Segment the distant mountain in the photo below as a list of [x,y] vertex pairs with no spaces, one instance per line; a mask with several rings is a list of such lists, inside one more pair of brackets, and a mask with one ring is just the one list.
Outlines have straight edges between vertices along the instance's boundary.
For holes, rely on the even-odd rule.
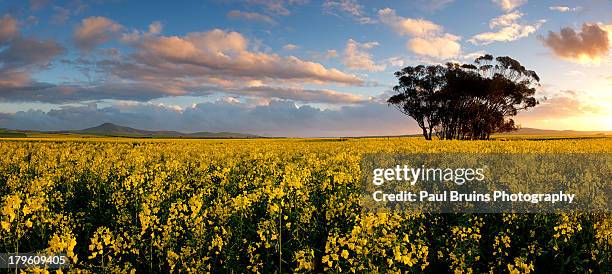
[[[184,133],[176,131],[153,131],[137,129],[129,127],[117,125],[112,123],[104,123],[95,127],[87,128],[82,130],[56,131],[15,130],[0,128],[0,138],[19,138],[53,134],[54,135],[71,134],[104,136],[119,137],[139,137],[162,138],[219,138],[217,139],[232,138],[238,139],[245,138],[263,138],[265,137],[249,134],[226,132],[206,132]],[[531,128],[522,128],[513,132],[494,134],[498,136],[509,135],[542,136],[574,136],[605,135],[608,137],[612,135],[612,131],[586,131],[564,130],[551,130]],[[383,135],[379,136],[354,136],[345,138],[377,138],[400,137],[421,137],[421,134],[404,135],[388,136]]]
[[607,135],[612,134],[612,132],[608,131],[587,131],[565,130],[551,130],[532,128],[521,128],[516,131],[504,133],[499,133],[505,135],[546,135],[553,136],[558,135],[556,136],[563,135],[598,135],[596,134]]
[[72,133],[85,134],[109,136],[141,137],[175,137],[198,138],[260,138],[260,136],[249,134],[226,132],[206,132],[184,133],[176,131],[153,131],[137,129],[129,127],[117,125],[112,123],[104,123],[98,126],[75,131],[71,131]]

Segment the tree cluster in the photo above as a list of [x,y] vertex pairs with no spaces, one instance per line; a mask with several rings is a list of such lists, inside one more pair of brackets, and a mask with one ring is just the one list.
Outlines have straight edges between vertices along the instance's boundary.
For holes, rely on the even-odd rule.
[[441,139],[480,140],[490,138],[491,134],[516,130],[517,126],[512,118],[520,111],[536,106],[538,102],[534,96],[535,92],[540,80],[536,72],[527,69],[517,61],[509,57],[494,57],[488,54],[478,58],[471,64],[448,63],[444,66],[438,65],[406,67],[395,73],[399,83],[393,89],[396,94],[388,99],[388,103],[398,108],[401,112],[414,118],[422,130],[423,136],[430,141],[434,135]]

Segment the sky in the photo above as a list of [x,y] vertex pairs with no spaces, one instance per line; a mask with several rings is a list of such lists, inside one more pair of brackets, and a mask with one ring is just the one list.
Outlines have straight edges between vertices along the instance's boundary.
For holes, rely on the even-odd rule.
[[539,74],[542,83],[536,94],[540,102],[538,106],[515,117],[520,126],[547,129],[612,130],[612,0],[565,1],[561,0],[422,0],[380,1],[358,0],[278,0],[212,1],[42,0],[18,1],[0,0],[0,128],[38,130],[70,130],[91,127],[107,122],[143,129],[156,130],[244,132],[268,136],[350,136],[407,134],[420,132],[414,120],[385,103],[397,81],[392,73],[406,66],[437,64],[449,62],[469,63],[482,54],[512,57]]

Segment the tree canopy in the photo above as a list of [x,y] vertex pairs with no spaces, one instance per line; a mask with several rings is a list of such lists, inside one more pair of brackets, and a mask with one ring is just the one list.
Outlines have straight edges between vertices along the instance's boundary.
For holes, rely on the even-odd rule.
[[536,106],[538,102],[534,96],[540,79],[535,71],[527,69],[516,60],[506,56],[495,58],[488,54],[477,58],[472,64],[448,63],[444,66],[438,65],[428,65],[408,66],[394,73],[399,82],[393,89],[395,94],[388,99],[388,103],[398,108],[401,112],[414,118],[421,129],[423,136],[430,141],[434,135],[441,139],[459,139],[466,140],[489,139],[492,133],[516,130],[517,126],[512,118],[520,111]]

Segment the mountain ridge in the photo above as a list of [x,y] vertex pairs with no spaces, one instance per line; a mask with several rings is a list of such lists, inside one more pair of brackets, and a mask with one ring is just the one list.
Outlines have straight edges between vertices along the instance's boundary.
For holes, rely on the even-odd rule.
[[260,136],[251,134],[228,132],[209,132],[201,131],[203,132],[186,133],[175,131],[168,131],[160,130],[160,131],[136,129],[131,127],[123,126],[112,123],[104,123],[97,126],[79,130],[67,131],[71,133],[88,134],[110,136],[120,136],[137,137],[141,136],[148,137],[177,137],[200,138],[263,138]]
[[[4,128],[0,128],[0,137],[9,138],[19,138],[28,137],[29,134],[74,134],[117,137],[126,137],[165,138],[178,138],[231,139],[260,138],[285,138],[283,137],[265,137],[252,134],[228,132],[206,132],[206,131],[190,133],[185,133],[177,131],[149,130],[138,129],[111,123],[103,123],[97,126],[78,130],[36,131],[38,130],[13,130]],[[608,136],[612,135],[612,131],[589,131],[567,130],[555,130],[531,128],[521,128],[517,131],[502,133],[496,133],[495,136],[513,135],[518,136],[522,135],[529,136],[569,136],[592,135],[601,135]],[[332,136],[310,137],[313,138],[376,138],[399,137],[419,137],[423,135],[416,133],[414,134],[397,135],[355,136]]]

